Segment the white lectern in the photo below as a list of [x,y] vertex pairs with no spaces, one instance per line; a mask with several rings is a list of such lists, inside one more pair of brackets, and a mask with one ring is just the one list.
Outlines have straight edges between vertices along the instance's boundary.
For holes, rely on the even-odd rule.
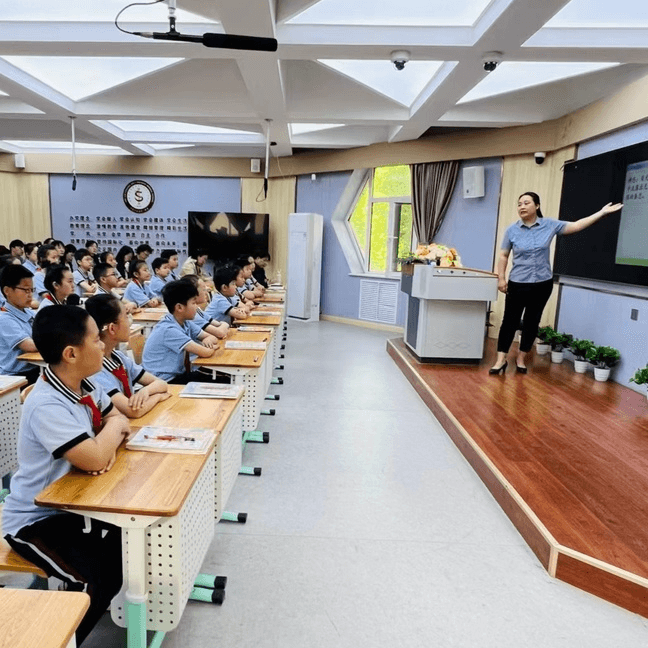
[[420,361],[478,361],[482,359],[483,353],[488,302],[497,300],[498,275],[490,272],[466,268],[447,268],[434,265],[412,264],[403,267],[401,290],[408,295],[408,305],[405,329],[405,343]]

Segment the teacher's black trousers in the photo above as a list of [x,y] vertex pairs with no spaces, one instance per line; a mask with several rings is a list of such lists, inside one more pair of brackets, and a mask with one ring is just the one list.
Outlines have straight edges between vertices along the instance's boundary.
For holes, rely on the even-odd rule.
[[537,336],[538,329],[544,308],[551,294],[553,287],[553,278],[549,280],[535,283],[522,283],[509,281],[506,295],[504,315],[498,338],[498,352],[508,353],[524,311],[521,339],[519,349],[523,352],[530,351]]

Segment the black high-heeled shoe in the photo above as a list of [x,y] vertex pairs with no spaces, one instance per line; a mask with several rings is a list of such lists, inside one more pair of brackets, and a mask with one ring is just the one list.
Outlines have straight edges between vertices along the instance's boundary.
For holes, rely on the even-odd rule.
[[498,368],[490,368],[489,371],[489,375],[495,375],[504,374],[508,365],[508,361],[506,361],[503,365]]
[[516,369],[517,373],[523,374],[527,374],[527,367],[522,367],[518,365],[516,365]]

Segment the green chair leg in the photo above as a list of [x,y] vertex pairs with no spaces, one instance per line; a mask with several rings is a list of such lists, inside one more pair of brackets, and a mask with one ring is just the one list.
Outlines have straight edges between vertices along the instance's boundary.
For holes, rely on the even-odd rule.
[[146,639],[146,627],[147,623],[146,616],[146,603],[134,603],[126,601],[127,630],[127,648],[146,648],[147,644]]
[[257,467],[241,466],[240,471],[239,469],[239,474],[247,475],[260,476],[262,473],[262,467]]
[[221,576],[216,576],[209,574],[198,574],[194,582],[194,586],[199,587],[213,589],[225,589],[227,582],[227,577]]
[[244,512],[234,513],[226,511],[221,514],[220,521],[233,522],[242,523],[246,523],[247,519],[247,513]]
[[194,587],[188,599],[198,601],[212,603],[219,605],[223,603],[225,596],[225,590],[221,589],[212,589],[200,587]]

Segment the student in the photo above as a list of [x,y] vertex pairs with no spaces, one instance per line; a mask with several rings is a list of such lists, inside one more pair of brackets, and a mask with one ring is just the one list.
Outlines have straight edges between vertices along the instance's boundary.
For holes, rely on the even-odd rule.
[[156,325],[146,341],[143,353],[143,365],[146,370],[169,383],[178,384],[185,384],[192,381],[203,382],[212,382],[211,375],[198,371],[186,371],[184,363],[185,353],[195,354],[200,357],[211,357],[217,347],[217,339],[201,330],[191,322],[196,315],[198,291],[194,285],[187,281],[179,280],[167,284],[162,291],[164,302],[169,312]]
[[208,258],[208,251],[199,248],[196,253],[196,258],[190,257],[186,260],[181,269],[180,275],[183,277],[189,274],[194,274],[207,280],[211,278],[203,272],[203,268]]
[[180,278],[180,277],[176,271],[178,267],[179,263],[179,251],[172,249],[165,249],[160,253],[160,257],[168,260],[170,271],[169,276],[171,280],[176,280]]
[[44,285],[45,273],[49,266],[58,264],[59,260],[58,253],[53,245],[45,244],[38,247],[37,253],[38,265],[38,269],[34,276],[33,282],[34,286],[34,294],[33,307],[37,307],[47,291]]
[[235,296],[235,304],[244,311],[249,314],[256,306],[253,300],[245,296],[246,290],[244,271],[240,266],[235,265],[238,269],[238,273],[235,281],[237,288]]
[[39,311],[46,307],[53,305],[63,305],[67,303],[67,298],[71,295],[75,293],[75,287],[73,273],[64,265],[58,264],[49,267],[46,272],[44,283],[45,287],[48,291],[45,295],[38,308]]
[[98,245],[97,241],[93,240],[87,240],[85,244],[85,249],[87,249],[91,256],[95,264],[99,263],[98,249]]
[[38,271],[38,245],[35,243],[27,243],[24,248],[25,254],[25,259],[22,265],[34,274]]
[[117,280],[117,287],[123,287],[127,285],[128,281],[122,276],[117,268],[117,262],[111,250],[106,250],[99,255],[99,263],[106,263],[115,269]]
[[[23,265],[18,257],[14,257],[8,253],[0,256],[0,273],[3,268],[9,265]],[[0,292],[0,307],[4,306],[6,301],[1,291]]]
[[211,301],[205,310],[205,315],[211,319],[225,322],[230,325],[233,317],[237,319],[245,319],[248,315],[246,311],[238,306],[238,301],[236,297],[237,286],[236,282],[240,270],[237,266],[227,265],[220,268],[215,272],[214,281],[216,287],[216,291]]
[[92,275],[92,270],[94,266],[94,261],[90,252],[85,248],[80,248],[75,254],[75,259],[77,263],[77,269],[73,273],[77,294],[83,298],[85,293],[95,293],[98,287],[98,285]]
[[4,267],[0,275],[0,290],[3,294],[6,301],[0,313],[0,374],[7,375],[18,375],[27,378],[29,385],[36,381],[39,374],[39,368],[17,359],[22,353],[33,352],[37,350],[32,338],[32,324],[36,313],[30,308],[32,300],[33,284],[33,274],[21,265],[12,264]]
[[197,307],[197,311],[193,321],[200,329],[220,339],[226,338],[229,328],[229,324],[225,322],[220,322],[211,318],[202,310],[209,302],[208,295],[209,291],[204,280],[195,275],[187,275],[181,279],[190,282],[198,289]]
[[132,260],[134,256],[134,250],[129,246],[122,246],[115,256],[115,259],[117,264],[116,268],[122,278],[127,279],[129,276],[129,264]]
[[[102,386],[111,398],[113,403],[121,413],[130,418],[138,418],[150,411],[156,404],[170,397],[167,383],[144,370],[126,355],[116,349],[119,343],[128,342],[130,334],[130,323],[125,307],[115,296],[101,294],[89,298],[85,305],[87,311],[97,324],[104,347],[103,369],[92,377],[92,381]],[[144,387],[136,393],[133,386],[137,382]]]
[[253,301],[263,296],[264,291],[261,287],[257,287],[252,275],[255,265],[253,257],[249,256],[240,256],[235,262],[241,269],[241,273],[244,280],[244,285],[239,293],[245,300]]
[[116,270],[114,267],[106,263],[99,263],[93,270],[93,275],[97,283],[98,287],[95,294],[98,295],[102,294],[107,295],[111,295],[123,302],[127,313],[129,314],[140,311],[136,303],[127,299],[123,299],[121,295],[115,291],[118,286]]
[[271,260],[270,254],[266,252],[261,252],[254,255],[255,268],[253,271],[253,277],[259,284],[265,288],[268,288],[269,282],[267,278],[265,269]]
[[147,244],[141,244],[136,248],[135,252],[136,256],[136,260],[142,261],[146,261],[153,252],[152,247]]
[[77,250],[76,246],[71,244],[67,244],[64,249],[64,255],[62,263],[68,267],[71,272],[74,272],[75,268],[74,256]]
[[10,242],[9,246],[10,254],[14,257],[20,258],[21,262],[22,262],[24,255],[24,250],[25,244],[19,239],[15,239]]
[[58,262],[61,263],[63,262],[65,255],[65,245],[62,241],[58,240],[54,240],[51,244],[55,247],[58,255]]
[[159,299],[161,299],[162,289],[167,283],[170,272],[170,267],[168,261],[162,257],[158,257],[153,261],[151,266],[153,270],[154,275],[149,284],[149,288],[154,295]]
[[46,487],[69,472],[73,467],[95,474],[109,470],[114,462],[116,450],[129,430],[128,420],[116,410],[103,389],[86,379],[101,369],[104,349],[96,324],[84,309],[70,306],[56,306],[39,312],[34,323],[34,341],[47,366],[22,408],[18,447],[18,469],[11,479],[11,492],[3,505],[2,526],[5,537],[15,551],[44,570],[48,574],[65,582],[69,590],[86,591],[91,599],[90,606],[76,632],[76,641],[79,646],[106,611],[122,584],[121,530],[113,525],[65,511],[34,505],[34,498]]
[[151,274],[146,262],[141,260],[130,263],[132,269],[131,276],[131,281],[124,292],[123,299],[127,301],[135,303],[139,307],[156,307],[160,305],[160,301],[145,283],[150,280]]

